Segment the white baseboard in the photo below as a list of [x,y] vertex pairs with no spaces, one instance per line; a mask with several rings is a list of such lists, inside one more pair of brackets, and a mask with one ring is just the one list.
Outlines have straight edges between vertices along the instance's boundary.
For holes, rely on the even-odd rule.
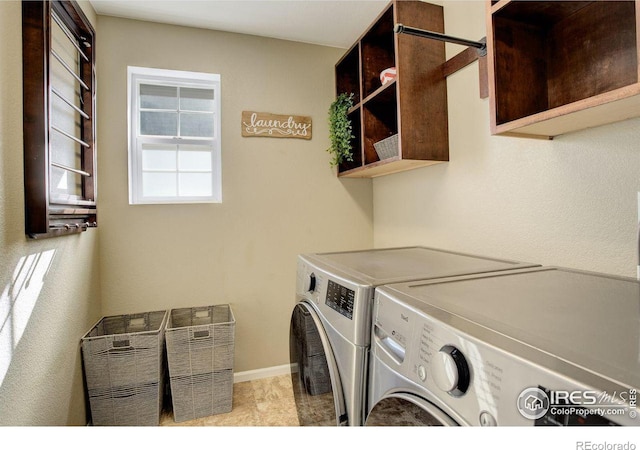
[[291,370],[290,368],[290,364],[285,364],[285,365],[269,367],[265,368],[234,373],[234,383],[249,381],[266,378],[290,374]]

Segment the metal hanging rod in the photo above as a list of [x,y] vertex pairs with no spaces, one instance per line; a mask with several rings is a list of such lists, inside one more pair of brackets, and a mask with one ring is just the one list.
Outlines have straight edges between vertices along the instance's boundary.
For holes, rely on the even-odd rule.
[[87,177],[91,177],[91,174],[85,171],[60,164],[55,162],[51,162],[51,165],[58,168],[78,174]]
[[52,54],[59,62],[69,73],[69,74],[73,76],[85,90],[89,91],[90,89],[87,85],[80,77],[63,59],[60,55],[58,55],[52,48],[51,52],[51,56]]
[[54,13],[52,13],[52,17],[69,40],[73,46],[74,46],[81,56],[85,61],[89,62],[89,59],[78,45],[77,40],[63,23],[61,19]]
[[51,129],[72,140],[76,142],[84,147],[89,148],[90,144],[72,135],[57,127],[53,125],[51,125]]
[[477,48],[479,56],[483,56],[487,55],[486,44],[482,42],[474,41],[469,40],[446,35],[440,33],[414,28],[405,26],[402,24],[396,24],[394,28],[394,32],[400,34],[402,33],[415,36],[428,38],[451,43],[472,47]]
[[69,100],[55,88],[51,86],[51,91],[59,98],[68,105],[81,115],[83,117],[88,120],[90,118],[88,114],[87,114]]

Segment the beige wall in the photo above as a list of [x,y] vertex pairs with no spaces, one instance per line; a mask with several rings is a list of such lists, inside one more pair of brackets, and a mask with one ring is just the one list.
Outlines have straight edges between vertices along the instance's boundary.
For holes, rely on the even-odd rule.
[[[373,242],[371,180],[338,180],[329,165],[327,111],[334,94],[333,67],[343,50],[229,33],[154,24],[100,16],[98,49],[100,241],[103,311],[105,315],[212,304],[231,303],[236,317],[236,372],[287,364],[289,317],[294,303],[296,259],[298,253],[371,247]],[[223,204],[129,206],[127,188],[127,136],[126,83],[127,65],[219,73],[221,77]],[[312,116],[313,140],[241,137],[241,112],[245,110]]]
[[[550,141],[489,136],[489,101],[478,98],[478,63],[474,64],[448,78],[450,162],[401,174],[379,178],[374,181],[374,225],[376,246],[420,244],[480,254],[635,277],[636,258],[637,193],[640,189],[640,119],[635,119],[562,136]],[[445,28],[449,34],[475,40],[485,36],[484,2],[445,1]],[[449,57],[460,51],[461,47],[449,46]]]
[[[85,425],[86,421],[79,345],[81,337],[99,317],[100,311],[97,230],[91,230],[79,235],[37,241],[27,240],[24,233],[24,206],[22,140],[22,80],[21,3],[16,1],[2,1],[0,5],[0,132],[0,425]],[[95,15],[89,6],[87,13],[95,24]]]

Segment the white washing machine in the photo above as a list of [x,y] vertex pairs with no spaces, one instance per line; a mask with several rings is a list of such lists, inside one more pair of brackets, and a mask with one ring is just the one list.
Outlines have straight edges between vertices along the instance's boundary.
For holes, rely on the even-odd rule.
[[376,289],[373,314],[368,414],[365,425],[512,425],[516,426],[621,425],[640,425],[636,398],[640,385],[640,284],[637,280],[551,267],[536,268],[444,280],[395,284]]
[[366,408],[367,375],[371,330],[371,308],[376,287],[384,284],[421,279],[436,279],[467,274],[509,270],[534,265],[482,257],[423,247],[407,247],[346,252],[300,255],[298,259],[296,297],[296,304],[292,313],[290,329],[290,353],[292,381],[300,425],[363,425]]

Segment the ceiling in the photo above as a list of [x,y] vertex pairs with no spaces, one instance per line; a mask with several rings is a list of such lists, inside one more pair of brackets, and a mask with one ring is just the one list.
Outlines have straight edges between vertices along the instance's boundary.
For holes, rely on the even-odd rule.
[[385,0],[170,0],[89,0],[97,14],[239,33],[344,48],[350,47],[362,34],[389,2]]

